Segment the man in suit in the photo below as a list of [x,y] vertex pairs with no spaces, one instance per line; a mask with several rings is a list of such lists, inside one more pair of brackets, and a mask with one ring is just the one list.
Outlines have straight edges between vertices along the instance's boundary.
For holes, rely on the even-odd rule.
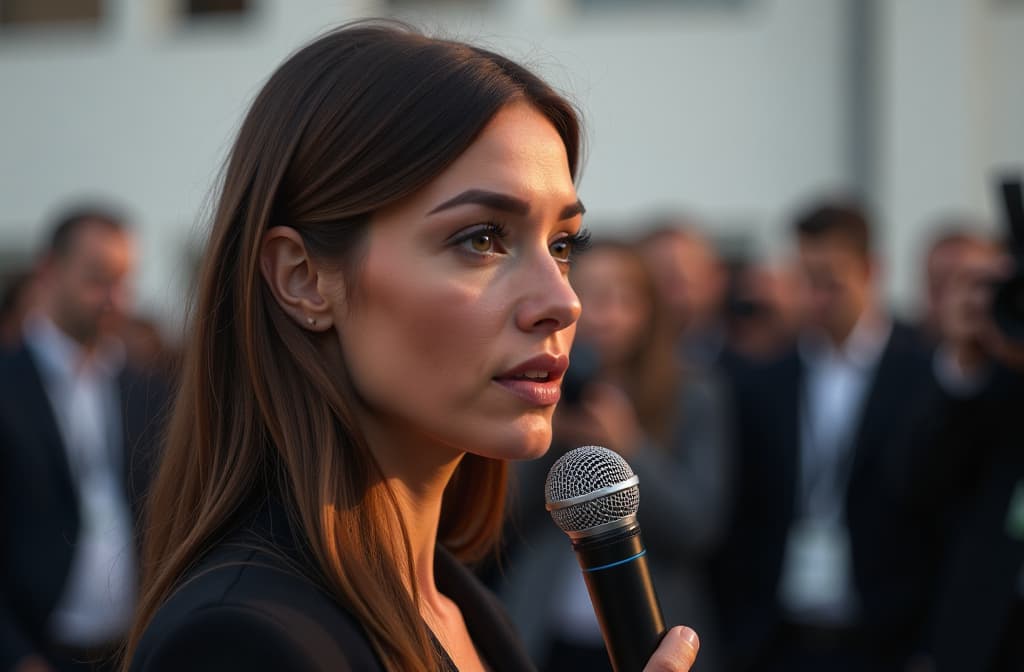
[[946,288],[936,310],[938,331],[943,336],[934,357],[936,383],[908,469],[908,485],[916,527],[926,539],[930,586],[914,663],[909,669],[918,672],[949,672],[968,669],[990,672],[1015,672],[1024,669],[1024,430],[1020,413],[1024,406],[1024,342],[1011,340],[991,319],[991,290],[1006,268],[1000,248],[977,238],[969,253],[960,254],[951,265]]
[[162,395],[158,386],[133,373],[125,362],[124,348],[115,336],[124,311],[134,256],[133,240],[119,218],[97,210],[83,210],[69,214],[56,227],[39,270],[40,305],[25,321],[21,342],[0,360],[0,670],[28,671],[94,669],[86,660],[102,659],[116,647],[129,624],[135,603],[137,501],[149,462],[139,447],[153,443]]
[[905,548],[907,542],[898,476],[909,428],[909,406],[929,381],[928,360],[915,335],[886,315],[877,297],[878,265],[872,254],[868,218],[858,206],[844,203],[823,203],[797,218],[795,228],[802,270],[807,284],[808,320],[796,347],[776,361],[750,368],[738,379],[736,394],[740,459],[734,524],[717,567],[716,582],[721,601],[727,653],[735,670],[841,671],[895,669],[906,653],[912,611],[920,598]]

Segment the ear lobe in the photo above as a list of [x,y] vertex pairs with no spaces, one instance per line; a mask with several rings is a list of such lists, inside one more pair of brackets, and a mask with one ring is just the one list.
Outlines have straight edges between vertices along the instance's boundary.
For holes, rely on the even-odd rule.
[[279,226],[269,229],[263,236],[260,253],[260,264],[261,272],[279,306],[300,326],[311,331],[324,331],[332,326],[331,301],[319,292],[318,267],[308,253],[300,234],[290,227]]

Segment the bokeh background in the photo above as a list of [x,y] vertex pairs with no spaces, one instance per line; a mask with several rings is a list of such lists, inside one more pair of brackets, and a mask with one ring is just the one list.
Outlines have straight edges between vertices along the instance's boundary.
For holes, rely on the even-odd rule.
[[955,214],[978,218],[997,230],[996,174],[1024,165],[1024,2],[1017,0],[381,0],[0,0],[0,275],[30,264],[56,212],[84,196],[124,206],[141,234],[142,256],[136,304],[174,334],[205,227],[204,217],[215,178],[245,109],[262,82],[285,56],[323,30],[361,16],[397,16],[433,32],[490,45],[530,64],[575,99],[586,119],[590,151],[580,191],[597,231],[625,229],[656,212],[679,211],[694,214],[723,246],[771,256],[786,253],[788,219],[811,197],[843,191],[863,196],[875,212],[890,304],[905,317],[917,310],[924,247],[942,218]]

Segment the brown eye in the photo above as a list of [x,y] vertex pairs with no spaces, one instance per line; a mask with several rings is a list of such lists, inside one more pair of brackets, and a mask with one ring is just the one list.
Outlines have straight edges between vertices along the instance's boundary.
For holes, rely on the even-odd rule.
[[488,232],[480,232],[475,234],[467,241],[471,247],[473,251],[480,253],[489,253],[493,251],[494,245],[493,236]]
[[505,254],[507,251],[504,245],[505,229],[500,224],[492,223],[486,223],[461,233],[451,241],[452,245],[479,257],[488,257]]
[[568,239],[563,238],[551,244],[550,249],[552,256],[559,261],[567,261],[571,258],[572,246]]

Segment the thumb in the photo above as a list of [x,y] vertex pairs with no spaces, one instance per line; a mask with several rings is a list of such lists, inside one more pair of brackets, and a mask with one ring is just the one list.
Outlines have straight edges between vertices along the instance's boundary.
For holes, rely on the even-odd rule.
[[644,672],[688,672],[695,661],[699,647],[699,639],[696,632],[690,628],[683,626],[675,626],[667,633],[644,669]]

